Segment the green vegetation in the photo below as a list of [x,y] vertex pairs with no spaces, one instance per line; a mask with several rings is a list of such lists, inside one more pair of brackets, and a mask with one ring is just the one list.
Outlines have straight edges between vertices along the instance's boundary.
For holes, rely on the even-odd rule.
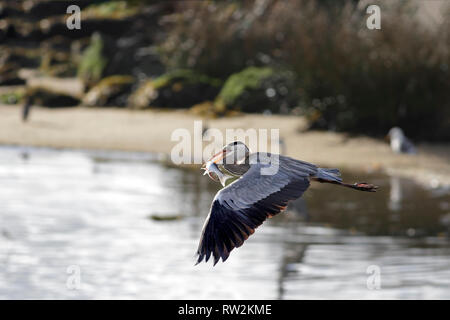
[[24,99],[25,95],[23,90],[16,90],[16,91],[0,94],[0,103],[5,104],[16,104],[20,103]]
[[237,98],[241,96],[246,90],[258,89],[264,79],[265,79],[272,75],[274,72],[271,68],[265,67],[260,68],[254,67],[249,67],[238,73],[231,75],[227,80],[219,94],[218,99],[226,105],[233,105]]
[[98,4],[93,4],[89,6],[83,10],[83,16],[89,18],[99,18],[118,19],[122,19],[133,15],[137,13],[138,9],[136,5],[132,2],[122,1],[109,1]]
[[103,54],[103,47],[104,45],[101,36],[98,34],[94,34],[91,39],[90,45],[86,48],[82,55],[81,60],[79,63],[77,75],[83,79],[87,82],[96,82],[100,79],[107,64],[107,58]]

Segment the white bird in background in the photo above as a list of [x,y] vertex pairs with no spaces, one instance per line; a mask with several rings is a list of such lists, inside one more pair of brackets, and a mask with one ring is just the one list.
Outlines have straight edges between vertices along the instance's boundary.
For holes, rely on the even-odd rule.
[[405,136],[402,130],[398,127],[392,127],[388,133],[387,137],[389,138],[390,142],[391,148],[394,152],[399,153],[416,154],[416,149],[412,142]]

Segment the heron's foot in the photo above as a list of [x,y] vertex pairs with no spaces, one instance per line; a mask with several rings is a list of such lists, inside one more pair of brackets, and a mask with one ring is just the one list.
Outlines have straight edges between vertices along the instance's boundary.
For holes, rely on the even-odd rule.
[[352,186],[353,188],[361,191],[374,192],[378,189],[378,186],[375,186],[375,185],[363,182],[361,183],[354,183]]

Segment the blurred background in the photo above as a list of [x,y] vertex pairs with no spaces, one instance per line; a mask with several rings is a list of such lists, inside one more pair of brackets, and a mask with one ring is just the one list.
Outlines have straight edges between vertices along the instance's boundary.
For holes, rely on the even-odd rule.
[[[2,0],[0,4],[0,299],[56,298],[63,299],[139,298],[194,299],[379,299],[450,299],[450,18],[450,1],[305,0],[208,1]],[[171,134],[176,128],[192,128],[194,120],[202,120],[205,128],[270,128],[281,129],[281,153],[322,165],[342,168],[345,180],[367,181],[381,186],[377,194],[364,194],[316,184],[284,213],[270,220],[223,264],[194,266],[194,256],[202,225],[218,186],[193,166],[178,167],[170,162]],[[74,4],[81,9],[80,29],[69,29],[67,7]],[[369,4],[380,6],[381,29],[368,29]],[[386,136],[392,127],[400,127],[409,140],[402,136]],[[396,142],[412,141],[415,149],[397,149]],[[80,287],[68,285],[78,275]]]

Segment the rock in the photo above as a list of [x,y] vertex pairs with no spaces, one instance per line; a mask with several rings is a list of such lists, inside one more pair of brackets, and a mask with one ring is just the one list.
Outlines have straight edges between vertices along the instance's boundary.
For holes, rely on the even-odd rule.
[[83,99],[82,102],[83,105],[92,106],[119,106],[123,107],[127,105],[127,99],[131,91],[131,88],[134,82],[134,78],[130,76],[119,75],[115,75],[103,79],[86,94]]
[[75,106],[79,104],[84,92],[84,87],[82,82],[76,78],[63,78],[41,77],[31,78],[27,80],[27,91],[26,95],[30,99],[32,104],[36,104],[47,107],[60,107]]
[[173,108],[188,108],[201,102],[214,99],[220,89],[221,81],[204,75],[200,75],[190,70],[177,70],[163,75],[154,80],[149,80],[143,83],[130,97],[130,106],[141,109],[150,107]]
[[0,104],[17,104],[21,103],[24,99],[25,95],[25,87],[23,86],[7,86],[5,87],[0,87]]
[[148,217],[149,219],[157,221],[174,221],[183,219],[183,216],[179,215],[161,215],[153,214]]
[[207,101],[200,103],[193,106],[189,109],[189,113],[199,117],[208,118],[229,117],[241,115],[241,113],[237,111],[233,110],[228,110],[221,105],[216,104],[211,101]]
[[18,68],[36,68],[40,66],[41,60],[41,53],[40,49],[14,46],[5,46],[1,45],[0,48],[0,66],[12,64]]
[[33,77],[28,79],[27,80],[27,85],[29,89],[42,89],[45,91],[49,91],[72,97],[76,99],[81,100],[84,95],[84,87],[83,83],[80,79],[76,78],[66,78],[44,77]]
[[40,105],[41,106],[53,108],[56,107],[62,107],[77,106],[80,101],[72,96],[63,94],[62,92],[52,91],[47,88],[34,88],[36,89],[31,89],[27,91],[27,95],[29,98],[32,104]]
[[25,81],[19,77],[18,70],[18,66],[14,64],[8,64],[10,65],[6,65],[0,66],[0,85],[21,85],[25,83]]
[[292,73],[285,71],[276,71],[268,67],[248,67],[242,71],[234,74],[229,77],[225,83],[216,100],[215,104],[224,108],[238,110],[245,112],[262,112],[266,111],[276,113],[286,113],[297,104],[298,99],[296,90],[294,77]]

